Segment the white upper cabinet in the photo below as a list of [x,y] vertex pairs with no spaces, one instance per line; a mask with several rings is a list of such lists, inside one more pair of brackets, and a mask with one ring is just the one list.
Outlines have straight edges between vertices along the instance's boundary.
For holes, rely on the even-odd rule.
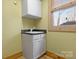
[[41,0],[22,0],[22,16],[25,17],[36,19],[41,18]]

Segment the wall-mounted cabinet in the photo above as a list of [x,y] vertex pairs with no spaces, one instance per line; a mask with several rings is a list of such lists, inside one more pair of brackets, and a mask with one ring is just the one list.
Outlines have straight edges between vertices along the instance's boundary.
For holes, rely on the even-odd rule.
[[41,0],[22,0],[22,17],[26,17],[34,19],[38,19],[41,18]]

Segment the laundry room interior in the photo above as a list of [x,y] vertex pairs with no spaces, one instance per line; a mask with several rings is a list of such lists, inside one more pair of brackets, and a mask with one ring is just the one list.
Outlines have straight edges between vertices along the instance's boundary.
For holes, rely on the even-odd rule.
[[[2,21],[3,29],[2,27],[3,31],[2,34],[3,38],[2,43],[2,59],[76,59],[76,27],[76,18],[75,20],[76,14],[75,16],[76,12],[75,10],[76,4],[76,0],[3,0],[3,5],[2,9],[3,9],[2,13],[3,23]],[[32,40],[41,40],[39,44]],[[39,53],[39,52],[42,48],[42,52]],[[36,55],[38,54],[39,56]],[[44,50],[44,54],[43,52]],[[44,38],[41,38],[42,37]],[[36,46],[33,46],[34,45]],[[36,48],[33,48],[34,47]]]

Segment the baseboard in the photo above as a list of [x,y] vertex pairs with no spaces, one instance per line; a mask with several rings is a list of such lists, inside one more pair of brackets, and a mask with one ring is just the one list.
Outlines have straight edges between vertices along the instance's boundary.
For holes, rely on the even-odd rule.
[[65,59],[65,57],[60,56],[54,53],[55,52],[48,51],[47,50],[46,55],[54,59]]
[[46,55],[46,51],[45,51],[37,58],[39,59],[43,56]]
[[21,52],[17,52],[19,53],[16,53],[12,55],[5,58],[3,59],[16,59],[24,54]]
[[[53,52],[49,51],[46,51],[46,53],[42,55],[46,55],[52,58],[53,59],[66,59],[63,57],[58,55]],[[23,53],[21,52],[19,52],[15,54],[7,57],[3,59],[16,59],[21,56],[23,56]]]

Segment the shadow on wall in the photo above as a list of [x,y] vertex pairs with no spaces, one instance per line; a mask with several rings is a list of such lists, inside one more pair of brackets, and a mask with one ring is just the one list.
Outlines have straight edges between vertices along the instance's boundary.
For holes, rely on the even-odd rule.
[[24,28],[30,28],[34,26],[33,22],[35,22],[31,19],[25,18],[22,18],[23,29]]
[[24,28],[30,28],[37,27],[41,20],[42,19],[32,19],[26,18],[22,18],[23,29]]

